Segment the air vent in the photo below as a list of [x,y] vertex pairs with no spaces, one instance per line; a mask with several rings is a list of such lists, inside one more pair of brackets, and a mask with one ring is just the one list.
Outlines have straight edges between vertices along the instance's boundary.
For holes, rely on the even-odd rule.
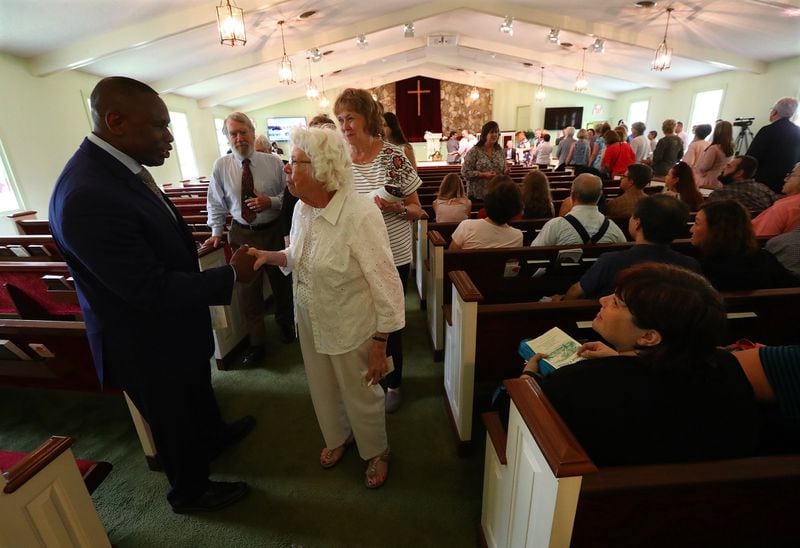
[[645,0],[641,0],[636,2],[635,1],[635,6],[641,8],[652,8],[656,6],[658,2]]
[[298,18],[302,20],[307,19],[317,14],[317,10],[311,10],[304,12],[299,15]]

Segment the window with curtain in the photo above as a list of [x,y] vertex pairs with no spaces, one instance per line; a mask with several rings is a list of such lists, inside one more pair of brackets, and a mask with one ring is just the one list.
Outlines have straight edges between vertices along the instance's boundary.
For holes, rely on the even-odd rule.
[[649,106],[649,100],[643,100],[641,101],[636,101],[631,103],[629,108],[628,115],[626,119],[629,129],[632,123],[639,122],[647,123],[647,117]]
[[20,201],[18,197],[18,193],[6,155],[1,142],[0,145],[0,212],[6,212],[20,210]]
[[192,144],[191,135],[189,130],[188,119],[185,113],[169,111],[174,143],[174,148],[177,154],[182,178],[187,179],[197,178],[199,174],[195,155]]
[[228,141],[222,132],[224,124],[224,119],[220,118],[215,118],[214,120],[218,145],[220,154],[220,156],[226,155],[230,147]]
[[684,131],[691,135],[693,127],[700,124],[708,124],[714,127],[717,119],[719,118],[719,113],[724,92],[723,88],[695,93],[694,97],[691,120],[690,124],[684,126]]

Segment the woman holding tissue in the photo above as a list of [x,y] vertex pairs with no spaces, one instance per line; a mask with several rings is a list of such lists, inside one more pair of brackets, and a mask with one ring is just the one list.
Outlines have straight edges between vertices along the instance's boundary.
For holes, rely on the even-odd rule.
[[[412,257],[412,232],[411,223],[422,217],[423,213],[416,191],[422,182],[401,147],[382,140],[381,135],[383,128],[382,109],[367,90],[348,88],[343,91],[335,101],[334,110],[342,133],[350,146],[354,188],[360,194],[366,194],[373,200],[382,213],[389,237],[394,262],[405,292]],[[403,362],[401,332],[399,330],[389,334],[387,352],[393,359],[395,370],[383,381],[387,389],[386,402],[386,412],[393,413],[401,404],[401,388]]]
[[389,453],[385,423],[384,391],[378,384],[388,368],[386,354],[387,334],[403,328],[405,321],[402,287],[392,259],[387,232],[378,208],[355,192],[353,187],[350,151],[339,133],[329,128],[295,128],[291,134],[292,149],[289,163],[284,167],[290,192],[300,200],[294,211],[289,247],[282,251],[249,250],[257,257],[255,268],[271,263],[293,273],[295,311],[301,348],[312,400],[326,446],[319,456],[322,468],[334,467],[353,443],[357,444],[360,455],[368,462],[365,483],[368,488],[378,488],[387,480]]
[[[717,348],[719,335],[725,331],[726,315],[722,298],[702,276],[681,268],[663,264],[645,263],[625,270],[620,275],[615,293],[600,299],[601,308],[591,327],[610,344],[591,342],[582,345],[578,355],[587,359],[562,367],[538,382],[542,389],[596,465],[604,466],[678,462],[743,457],[755,452],[758,434],[758,412],[750,384],[733,356]],[[538,354],[526,363],[523,375],[539,377],[539,360],[546,356]]]

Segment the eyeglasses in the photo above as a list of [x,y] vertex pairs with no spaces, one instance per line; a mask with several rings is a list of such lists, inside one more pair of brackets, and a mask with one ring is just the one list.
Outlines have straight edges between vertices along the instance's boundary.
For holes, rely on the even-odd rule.
[[293,166],[297,164],[309,164],[313,163],[309,160],[299,160],[291,158],[288,162],[290,166]]

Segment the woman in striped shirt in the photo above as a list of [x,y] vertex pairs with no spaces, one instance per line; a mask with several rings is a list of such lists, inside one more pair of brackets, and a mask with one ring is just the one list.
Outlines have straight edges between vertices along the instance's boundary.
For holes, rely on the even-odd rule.
[[[356,191],[371,197],[382,212],[388,233],[394,261],[405,292],[412,259],[412,234],[411,223],[421,217],[423,213],[416,191],[421,184],[420,178],[400,147],[385,141],[381,138],[383,120],[380,106],[366,90],[350,88],[343,91],[334,104],[334,111],[343,134],[351,147],[351,157],[353,164],[353,180]],[[388,336],[387,353],[394,361],[394,371],[385,378],[387,412],[394,412],[401,403],[400,389],[403,363],[401,331],[396,331]]]

